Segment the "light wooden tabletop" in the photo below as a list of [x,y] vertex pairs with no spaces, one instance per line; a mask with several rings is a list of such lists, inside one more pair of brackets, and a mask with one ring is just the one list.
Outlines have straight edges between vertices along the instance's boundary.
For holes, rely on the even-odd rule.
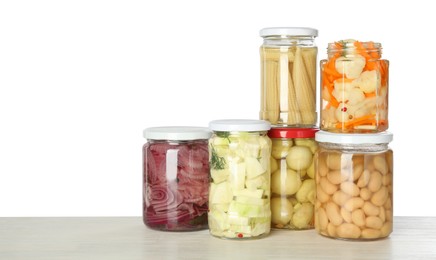
[[59,218],[0,218],[0,260],[27,259],[134,259],[248,259],[436,259],[436,217],[394,217],[394,231],[389,238],[383,240],[367,242],[355,242],[336,240],[323,237],[317,234],[314,230],[302,231],[293,231],[273,230],[268,237],[256,240],[244,241],[223,240],[210,236],[207,230],[201,231],[180,233],[155,231],[149,229],[144,226],[140,217],[63,217]]

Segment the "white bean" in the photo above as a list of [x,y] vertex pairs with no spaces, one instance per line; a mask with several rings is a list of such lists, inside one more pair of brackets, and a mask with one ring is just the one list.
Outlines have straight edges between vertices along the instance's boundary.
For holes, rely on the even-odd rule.
[[346,201],[350,198],[350,195],[347,194],[339,190],[340,191],[337,191],[333,194],[332,199],[336,204],[340,206],[344,205]]
[[381,237],[387,237],[392,231],[392,222],[385,222],[380,230],[381,232]]
[[326,229],[329,222],[328,219],[326,212],[324,209],[325,208],[319,208],[317,211],[317,218],[315,222],[315,224],[320,230],[324,230]]
[[360,194],[360,190],[358,186],[355,183],[351,182],[343,182],[342,184],[341,182],[340,188],[343,192],[350,195],[351,196],[358,196]]
[[347,179],[349,177],[345,174],[342,174],[342,171],[340,170],[331,170],[333,171],[329,171],[327,175],[327,179],[333,184],[339,184]]
[[363,225],[364,227],[366,222],[365,215],[362,209],[358,209],[354,211],[353,211],[351,215],[352,219],[352,222],[358,226],[362,227]]
[[340,209],[340,213],[345,222],[350,223],[352,222],[351,212],[346,209],[343,207],[341,208]]
[[323,190],[328,194],[330,195],[337,191],[338,187],[335,185],[329,182],[327,178],[326,177],[322,177],[320,181],[320,185]]
[[322,154],[318,156],[317,164],[316,165],[316,169],[315,169],[318,175],[323,177],[326,176],[329,170],[327,165],[326,162],[326,154]]
[[380,213],[379,208],[371,203],[372,202],[366,201],[363,206],[363,210],[367,216],[376,216]]
[[343,207],[347,210],[350,211],[354,211],[352,210],[358,209],[363,207],[365,201],[362,198],[358,197],[353,197],[346,201]]
[[362,173],[357,183],[358,187],[362,188],[363,187],[367,186],[368,183],[370,178],[370,174],[371,172],[369,170],[365,169]]
[[364,169],[363,164],[358,164],[353,166],[353,171],[351,176],[349,176],[353,178],[351,179],[350,177],[350,181],[351,181],[355,182],[354,181],[358,180],[362,173]]
[[388,189],[385,187],[381,187],[379,190],[372,195],[371,200],[372,203],[377,206],[381,206],[385,203],[388,198]]
[[327,228],[328,235],[332,237],[336,237],[337,236],[336,231],[336,226],[331,223],[328,223]]
[[328,202],[325,208],[326,208],[326,213],[329,220],[332,224],[336,226],[340,225],[343,221],[342,217],[341,217],[338,205],[332,202]]
[[359,227],[353,224],[349,223],[344,223],[337,227],[336,231],[338,236],[342,238],[351,238],[355,239],[360,237],[361,233],[361,231]]
[[338,153],[328,153],[326,163],[328,167],[329,168],[333,170],[340,170],[342,167],[342,158],[341,160],[342,154]]
[[383,207],[379,207],[379,213],[378,217],[383,221],[381,222],[385,222],[386,221],[386,217],[385,210]]
[[381,237],[382,231],[378,229],[372,229],[369,228],[362,230],[361,237],[364,238],[369,239],[373,239]]
[[325,192],[324,192],[322,188],[317,188],[316,191],[317,194],[316,197],[319,202],[324,203],[330,200],[330,195]]
[[386,175],[388,171],[388,165],[384,157],[384,155],[380,155],[375,157],[374,157],[373,161],[375,169],[377,169],[381,174]]
[[367,187],[371,192],[375,192],[378,191],[382,184],[382,175],[377,171],[373,171],[372,173],[371,171],[370,179],[368,183]]
[[366,188],[361,188],[360,191],[360,197],[365,200],[365,201],[370,199],[372,195],[372,192],[370,191]]
[[374,216],[370,216],[366,218],[366,227],[376,229],[381,229],[383,225],[383,221],[378,217]]

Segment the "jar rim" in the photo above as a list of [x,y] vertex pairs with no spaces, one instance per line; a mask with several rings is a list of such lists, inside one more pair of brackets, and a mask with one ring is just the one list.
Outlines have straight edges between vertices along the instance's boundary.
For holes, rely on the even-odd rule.
[[367,51],[370,52],[374,52],[381,51],[382,47],[381,43],[372,41],[360,41],[352,39],[348,39],[346,40],[342,40],[329,43],[328,42],[328,46],[327,50],[331,52],[335,52],[347,50],[355,50],[357,49],[356,44]]
[[318,35],[318,30],[313,28],[305,27],[269,27],[261,29],[259,33],[261,37],[276,36],[282,35],[297,36],[306,36],[317,37]]
[[143,130],[143,134],[144,138],[151,140],[194,140],[209,139],[212,133],[207,127],[183,126],[165,126],[161,127],[153,127],[147,128]]
[[362,134],[354,133],[335,133],[324,131],[318,131],[315,135],[315,139],[317,142],[324,143],[350,144],[377,144],[390,143],[393,139],[393,134],[387,131],[378,133],[366,133]]

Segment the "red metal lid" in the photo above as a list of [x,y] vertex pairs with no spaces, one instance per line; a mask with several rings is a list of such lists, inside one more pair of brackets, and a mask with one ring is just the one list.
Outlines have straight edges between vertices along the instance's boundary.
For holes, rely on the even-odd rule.
[[271,138],[313,138],[315,137],[315,133],[320,130],[317,128],[273,128],[268,131],[268,136]]

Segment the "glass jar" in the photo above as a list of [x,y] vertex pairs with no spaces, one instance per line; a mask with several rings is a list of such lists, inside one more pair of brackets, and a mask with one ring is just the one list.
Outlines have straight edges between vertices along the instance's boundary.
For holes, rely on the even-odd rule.
[[213,132],[209,145],[211,181],[210,186],[208,221],[211,235],[221,238],[236,239],[249,239],[258,238],[269,234],[271,223],[270,198],[270,169],[271,141],[266,134],[270,127],[270,123],[262,120],[217,120],[210,122],[209,126]]
[[207,229],[208,225],[207,220],[209,185],[208,140],[212,134],[208,128],[196,127],[154,127],[145,129],[143,133],[148,142],[143,145],[143,220],[145,225],[153,229],[169,231],[187,231]]
[[368,132],[381,132],[388,129],[388,89],[389,61],[381,59],[381,44],[373,42],[361,42],[353,40],[345,40],[328,44],[328,60],[321,60],[321,122],[320,126],[321,130],[333,132],[355,133]]
[[290,229],[294,230],[311,229],[314,227],[314,207],[316,190],[314,177],[315,173],[314,162],[313,158],[318,146],[314,139],[317,128],[273,128],[267,133],[272,141],[271,172],[271,201],[272,227],[282,229]]
[[317,193],[315,207],[315,228],[321,235],[334,238],[356,240],[373,240],[387,237],[392,232],[393,222],[393,153],[387,144],[392,141],[393,135],[387,132],[371,134],[342,134],[319,131],[314,139],[320,143],[316,161],[316,185]]
[[260,31],[260,36],[263,37],[263,44],[260,48],[261,66],[261,104],[260,119],[266,120],[275,126],[302,127],[313,127],[317,125],[316,98],[316,86],[317,48],[315,44],[315,38],[319,34],[316,29],[300,27],[276,27],[274,28],[265,28]]

